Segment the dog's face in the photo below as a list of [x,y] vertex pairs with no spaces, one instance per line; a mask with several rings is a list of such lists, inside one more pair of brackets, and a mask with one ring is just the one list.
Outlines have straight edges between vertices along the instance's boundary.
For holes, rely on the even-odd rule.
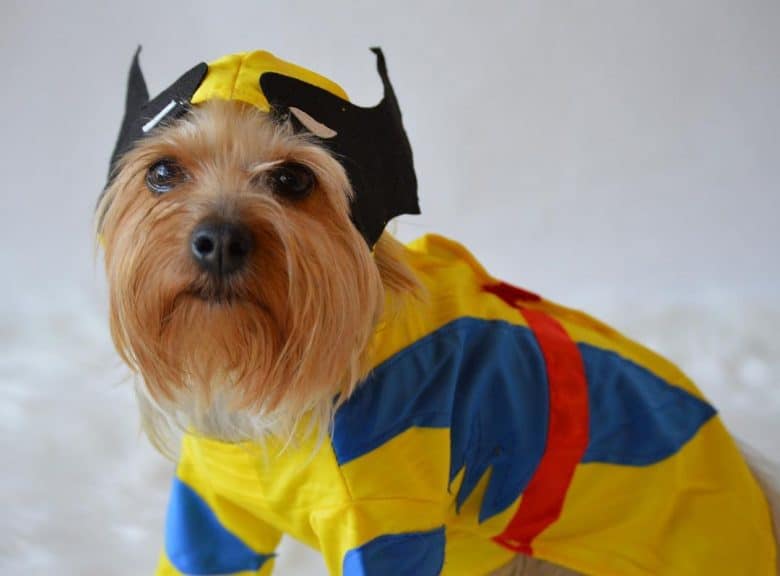
[[98,228],[102,238],[109,284],[112,335],[123,359],[142,376],[146,400],[165,414],[186,414],[186,425],[202,425],[216,414],[253,414],[269,419],[293,420],[319,405],[332,405],[335,394],[346,394],[361,375],[360,358],[383,306],[382,279],[373,255],[349,218],[350,187],[342,166],[313,139],[298,134],[257,109],[237,102],[211,101],[140,142],[125,158],[98,208]]

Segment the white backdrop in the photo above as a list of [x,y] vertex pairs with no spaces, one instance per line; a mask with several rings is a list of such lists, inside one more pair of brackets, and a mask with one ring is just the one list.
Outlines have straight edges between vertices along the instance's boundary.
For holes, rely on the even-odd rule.
[[232,52],[263,48],[336,79],[358,104],[374,105],[382,91],[368,46],[383,46],[415,152],[424,214],[400,228],[404,238],[432,229],[456,236],[475,249],[495,273],[564,299],[582,288],[618,287],[623,294],[669,292],[696,293],[714,288],[780,294],[780,227],[780,4],[774,0],[633,1],[433,2],[391,1],[332,2],[202,1],[72,2],[3,0],[0,18],[0,67],[4,81],[0,96],[4,137],[0,143],[3,213],[0,270],[40,282],[55,279],[92,288],[90,218],[122,114],[126,70],[136,44],[144,44],[143,65],[152,91],[160,90],[194,63]]
[[[780,267],[776,252],[780,242],[780,4],[775,0],[454,2],[150,1],[116,2],[3,0],[0,4],[0,195],[0,467],[0,490],[9,500],[0,519],[0,571],[4,574],[147,574],[158,548],[169,468],[139,437],[133,403],[107,336],[102,270],[93,264],[92,208],[102,185],[122,112],[127,69],[136,44],[143,44],[142,63],[152,93],[160,90],[191,65],[232,52],[262,48],[336,79],[360,105],[374,105],[382,94],[369,45],[383,46],[415,154],[424,215],[401,218],[397,232],[406,240],[430,230],[450,235],[468,245],[493,273],[558,300],[593,311],[681,363],[716,402],[730,426],[780,459]],[[294,562],[282,560],[283,574],[310,574]]]

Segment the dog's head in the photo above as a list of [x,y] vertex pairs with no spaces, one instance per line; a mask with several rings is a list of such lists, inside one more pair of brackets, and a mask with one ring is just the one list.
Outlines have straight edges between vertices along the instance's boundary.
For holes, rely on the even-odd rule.
[[346,398],[365,372],[362,356],[383,307],[386,289],[413,290],[415,283],[390,235],[382,234],[374,246],[354,218],[355,194],[342,160],[315,133],[326,129],[308,109],[297,120],[270,108],[266,111],[244,100],[213,98],[185,108],[182,114],[167,120],[120,151],[110,181],[98,205],[97,218],[109,284],[112,335],[121,357],[140,375],[141,403],[153,433],[160,418],[230,440],[261,435],[266,432],[289,433],[300,419],[310,414],[321,424],[341,398]]

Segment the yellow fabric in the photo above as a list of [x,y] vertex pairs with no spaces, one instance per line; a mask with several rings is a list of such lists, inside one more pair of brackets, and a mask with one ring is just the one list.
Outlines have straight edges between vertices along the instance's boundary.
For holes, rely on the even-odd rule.
[[[438,235],[427,235],[409,244],[412,262],[417,270],[429,270],[435,277],[425,285],[439,296],[444,286],[449,286],[446,304],[430,310],[418,309],[417,314],[427,314],[429,323],[419,335],[432,331],[458,317],[470,314],[480,318],[505,320],[520,325],[526,324],[514,309],[508,307],[480,289],[483,285],[500,281],[489,274],[467,249],[460,244]],[[673,364],[598,320],[580,311],[566,308],[548,300],[543,300],[537,303],[527,301],[524,306],[541,310],[559,321],[573,340],[611,351],[646,368],[664,380],[700,397],[701,393],[691,381]],[[383,349],[376,351],[380,356],[377,363],[401,349],[405,345],[403,333],[396,342],[383,344]],[[457,287],[458,292],[452,292]]]
[[192,104],[198,104],[213,99],[242,101],[257,107],[263,111],[269,111],[269,104],[260,87],[259,80],[263,73],[273,72],[301,80],[321,88],[348,101],[347,95],[338,84],[312,71],[280,59],[265,50],[227,55],[208,64],[208,71],[205,78],[191,99]]
[[[176,473],[178,478],[204,500],[223,526],[227,528],[252,549],[261,552],[272,552],[280,541],[282,532],[251,513],[249,508],[239,500],[230,498],[231,493],[237,490],[242,494],[250,493],[256,489],[255,479],[251,476],[241,475],[240,472],[253,469],[257,464],[258,451],[248,444],[243,446],[223,444],[221,448],[222,453],[230,453],[231,457],[226,461],[223,456],[220,463],[214,463],[205,452],[204,446],[208,446],[207,441],[195,442],[189,437],[185,437],[182,451]],[[163,551],[157,571],[157,576],[176,576],[180,574],[172,565]],[[220,477],[218,470],[225,464],[239,474],[230,474],[230,488],[226,490],[224,484],[216,485],[211,479]],[[273,559],[268,559],[259,571],[253,572],[242,571],[235,576],[269,576],[273,569]]]
[[[450,435],[448,429],[410,428],[369,453],[339,466],[331,442],[303,438],[289,447],[271,440],[263,447],[249,443],[228,444],[189,435],[184,439],[177,475],[206,501],[224,525],[257,551],[270,552],[282,531],[323,552],[330,574],[341,575],[344,554],[382,535],[426,531],[446,526],[444,574],[470,576],[489,573],[508,562],[513,554],[490,540],[505,527],[519,505],[522,495],[509,508],[480,524],[477,517],[491,471],[487,472],[458,513],[454,504],[462,474],[448,483]],[[594,463],[578,465],[560,518],[534,540],[535,555],[589,574],[608,575],[745,574],[767,576],[774,573],[775,552],[766,501],[720,420],[714,417],[676,454],[652,466],[633,467]],[[430,296],[425,300],[405,302],[400,315],[392,312],[379,325],[369,348],[374,366],[456,318],[470,316],[525,325],[520,313],[480,287],[495,281],[462,246],[438,236],[426,236],[408,247],[407,258]],[[543,300],[532,305],[558,319],[574,339],[619,353],[693,394],[700,394],[691,382],[670,363],[586,315]],[[157,575],[176,574],[164,557]],[[723,522],[721,518],[742,518],[743,522]],[[703,571],[691,571],[693,562]]]
[[[178,571],[170,562],[163,551],[160,556],[155,576],[187,576]],[[244,571],[232,574],[231,576],[271,576],[274,568],[274,559],[269,559],[259,571]]]
[[[561,518],[534,540],[534,555],[588,573],[601,575],[684,576],[699,574],[716,575],[775,575],[775,546],[770,526],[766,501],[718,417],[713,418],[675,455],[652,466],[638,467],[593,463],[579,465],[568,493]],[[655,518],[655,523],[648,523],[646,518]]]

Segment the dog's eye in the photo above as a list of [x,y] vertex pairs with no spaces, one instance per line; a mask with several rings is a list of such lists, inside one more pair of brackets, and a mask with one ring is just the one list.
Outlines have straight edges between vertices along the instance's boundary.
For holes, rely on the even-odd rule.
[[295,200],[301,199],[308,195],[314,186],[315,182],[315,177],[311,170],[307,166],[296,163],[285,163],[274,168],[268,175],[269,182],[275,194],[288,199]]
[[149,169],[146,176],[146,183],[148,188],[155,194],[163,194],[171,190],[186,179],[186,174],[181,166],[173,160],[169,159],[164,159],[156,162]]

